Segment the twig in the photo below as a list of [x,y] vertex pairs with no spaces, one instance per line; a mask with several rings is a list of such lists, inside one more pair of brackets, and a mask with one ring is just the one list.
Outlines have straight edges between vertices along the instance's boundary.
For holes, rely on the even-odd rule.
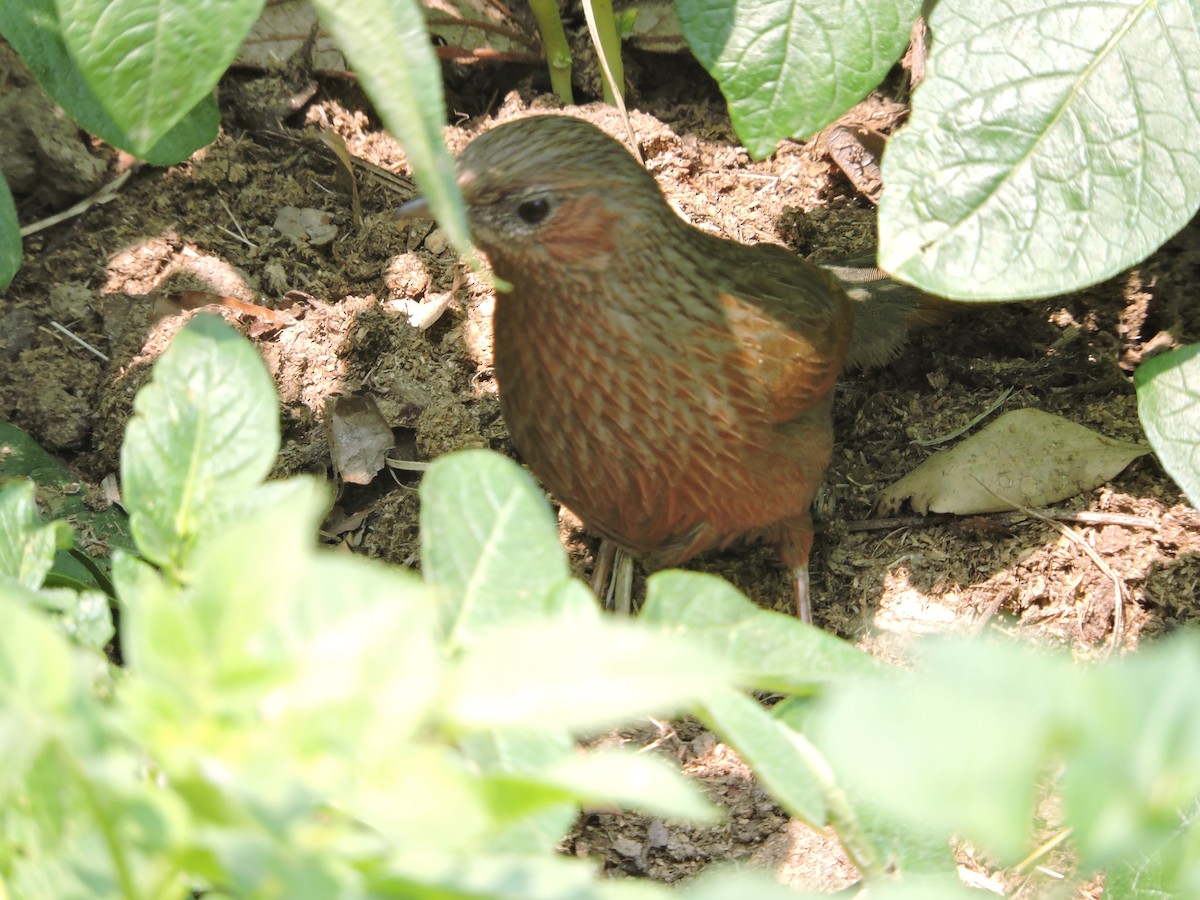
[[1034,850],[1013,869],[1016,873],[1021,874],[1028,868],[1051,852],[1071,835],[1072,829],[1068,827],[1057,833]]
[[469,19],[451,16],[431,17],[426,20],[427,28],[436,26],[473,28],[492,33],[509,39],[521,44],[535,53],[540,49],[535,41],[524,34],[500,25],[481,20]]
[[106,203],[114,199],[116,194],[129,178],[134,169],[130,168],[123,172],[95,193],[65,210],[23,227],[20,231],[21,237],[26,237],[83,213],[95,205]]
[[[1150,518],[1122,514],[1091,511],[1080,511],[1046,508],[1033,513],[1054,520],[1089,525],[1112,525],[1159,530],[1159,524]],[[849,533],[883,530],[908,527],[919,528],[951,523],[963,520],[964,516],[946,513],[942,514],[920,515],[859,520],[843,523],[841,527]],[[1020,511],[1005,511],[994,513],[982,514],[971,518],[984,518],[992,521],[1014,523],[1026,517],[1027,513]]]
[[1096,551],[1076,530],[1037,512],[1003,495],[976,478],[977,483],[994,496],[1017,509],[1054,527],[1079,547],[1112,582],[1114,589],[1113,639],[1105,656],[1109,657],[1120,642],[1123,631],[1123,616],[1124,594],[1121,580]]
[[428,462],[409,460],[386,458],[385,463],[389,468],[406,471],[424,472],[432,465]]
[[109,362],[109,357],[95,347],[55,321],[51,321],[50,324],[53,329],[72,340],[101,359],[105,362]]
[[925,447],[932,446],[952,440],[968,431],[1002,405],[1011,394],[1014,389],[1010,386],[985,410],[961,427],[947,434],[934,438],[912,441],[917,445]]
[[236,239],[240,239],[244,243],[253,250],[258,250],[257,246],[248,238],[230,207],[226,203],[223,198],[217,197],[218,201],[228,214],[235,228],[237,233],[235,234],[225,227],[221,229]]
[[543,61],[540,57],[527,53],[520,53],[509,51],[500,51],[487,48],[468,48],[441,46],[435,48],[435,53],[439,58],[463,62],[487,61],[500,62],[508,62],[532,66],[540,65]]

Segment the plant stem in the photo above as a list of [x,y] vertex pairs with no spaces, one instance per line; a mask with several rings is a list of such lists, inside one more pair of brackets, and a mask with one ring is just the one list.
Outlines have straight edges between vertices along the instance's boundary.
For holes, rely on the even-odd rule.
[[552,87],[556,95],[566,104],[573,104],[571,81],[572,62],[570,50],[562,24],[556,0],[530,0],[530,5],[537,21],[545,50]]
[[602,72],[610,77],[602,78],[604,99],[607,103],[620,106],[616,94],[623,98],[624,84],[624,76],[621,55],[621,44],[611,0],[583,0],[586,15],[592,28],[591,35],[597,45],[596,49],[600,59]]

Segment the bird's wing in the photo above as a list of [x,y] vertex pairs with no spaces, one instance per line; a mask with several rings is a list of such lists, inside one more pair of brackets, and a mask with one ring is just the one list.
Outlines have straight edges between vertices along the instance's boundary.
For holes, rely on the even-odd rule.
[[716,295],[733,345],[725,369],[746,373],[742,388],[757,395],[746,400],[762,408],[772,423],[790,421],[818,404],[832,389],[840,373],[853,327],[853,310],[844,292],[830,276],[793,254],[772,245],[754,246],[756,259],[740,253],[740,267],[724,269],[723,287]]

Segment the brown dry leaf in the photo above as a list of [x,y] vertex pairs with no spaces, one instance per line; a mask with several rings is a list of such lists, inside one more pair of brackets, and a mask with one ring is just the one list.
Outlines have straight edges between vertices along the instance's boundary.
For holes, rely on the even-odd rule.
[[395,444],[393,433],[371,397],[363,395],[354,397],[338,397],[330,404],[331,456],[336,471],[343,482],[368,485],[385,464],[386,455]]
[[328,129],[323,129],[319,136],[322,143],[332,151],[340,165],[337,174],[339,186],[351,195],[351,205],[354,225],[358,229],[362,229],[361,203],[356,179],[354,158],[348,149],[343,138],[338,134]]
[[1049,504],[1101,485],[1122,471],[1131,461],[1149,452],[1149,447],[1113,440],[1076,423],[1035,409],[1023,409],[1006,413],[980,432],[948,450],[938,452],[886,490],[879,503],[881,514],[894,514],[907,499],[916,512],[971,514],[1014,509],[1013,503],[1035,507]]
[[883,186],[880,166],[886,139],[882,134],[859,124],[839,124],[831,127],[826,134],[825,142],[832,159],[864,197],[874,204],[878,204]]

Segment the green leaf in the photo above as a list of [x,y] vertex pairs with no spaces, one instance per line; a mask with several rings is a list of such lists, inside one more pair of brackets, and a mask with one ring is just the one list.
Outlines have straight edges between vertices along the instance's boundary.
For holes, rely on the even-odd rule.
[[1130,854],[1127,860],[1108,869],[1105,876],[1103,897],[1113,900],[1161,900],[1173,897],[1181,898],[1195,896],[1200,892],[1200,804],[1195,803],[1180,811],[1177,820],[1178,829],[1168,844],[1151,853]]
[[731,662],[739,671],[738,681],[747,687],[796,693],[810,693],[825,685],[848,677],[878,675],[882,668],[873,658],[835,636],[806,625],[789,616],[759,608],[724,580],[706,574],[678,571],[657,572],[648,579],[647,600],[638,620],[657,625],[666,633],[683,635],[707,645],[713,654]]
[[219,110],[211,93],[204,95],[153,147],[139,150],[135,141],[108,113],[86,82],[64,42],[58,11],[53,0],[22,0],[22,2],[0,4],[0,31],[18,52],[43,87],[80,126],[112,145],[136,154],[156,165],[169,165],[187,158],[197,149],[211,143],[218,134]]
[[8,797],[47,742],[61,735],[68,725],[67,710],[77,690],[74,661],[68,643],[42,616],[28,608],[36,602],[32,594],[15,584],[0,584],[0,694],[0,756],[5,762],[0,768],[0,797]]
[[914,92],[911,122],[890,140],[883,162],[884,189],[879,209],[880,265],[896,277],[937,294],[967,299],[1002,300],[1049,296],[1099,282],[1147,256],[1193,217],[1200,202],[1200,40],[1187,0],[1046,3],[1041,0],[1012,0],[983,4],[954,0],[937,4],[928,20],[933,39],[924,83]]
[[906,48],[911,28],[920,10],[920,0],[843,0],[833,3],[816,0],[677,0],[676,5],[684,36],[697,59],[722,87],[736,133],[754,158],[767,157],[783,136],[807,137],[834,120],[869,93],[879,83]]
[[197,540],[227,524],[232,511],[245,503],[244,494],[259,486],[271,468],[279,447],[279,426],[273,382],[253,346],[218,317],[201,314],[188,322],[154,366],[151,381],[138,392],[121,454],[122,489],[136,543],[144,556],[180,576]]
[[557,786],[591,806],[614,805],[652,815],[714,825],[721,817],[719,808],[707,801],[694,785],[682,776],[680,772],[657,757],[620,749],[608,749],[575,756],[544,772],[541,781]]
[[1027,839],[1039,793],[1038,782],[1045,774],[1053,750],[1070,730],[1072,712],[1089,703],[1067,661],[1035,653],[1026,648],[976,641],[926,644],[918,672],[896,672],[890,679],[855,683],[832,694],[822,714],[808,729],[854,797],[867,797],[887,820],[907,823],[914,832],[935,836],[956,833],[985,847],[1004,861],[1017,861],[1028,851]]
[[262,0],[177,0],[168,4],[143,0],[57,0],[63,39],[83,78],[120,129],[128,135],[138,156],[149,152],[193,108],[214,89],[262,9]]
[[34,496],[35,492],[33,482],[16,479],[0,489],[0,579],[7,578],[32,590],[39,588],[52,567],[57,549],[61,522],[43,526],[38,523],[40,518]]
[[672,900],[684,895],[665,887],[640,880],[597,880],[590,865],[580,860],[551,857],[470,854],[456,858],[437,856],[409,861],[371,886],[371,896],[393,898],[397,900]]
[[108,596],[102,592],[84,589],[43,589],[37,594],[39,608],[57,613],[56,621],[69,638],[87,647],[102,650],[114,636],[115,630]]
[[[43,504],[48,518],[55,520],[67,519],[89,538],[87,542],[89,554],[93,557],[104,548],[134,549],[127,516],[118,506],[112,505],[99,509],[93,508],[78,474],[69,470],[37,444],[29,435],[9,423],[0,422],[0,475],[27,477],[38,485],[39,501]],[[104,577],[98,578],[81,563],[74,565],[66,561],[74,539],[63,542],[70,530],[65,523],[59,523],[59,552],[51,575],[59,574],[74,577],[82,583],[108,589]],[[94,560],[91,566],[105,569],[105,562]]]
[[1140,365],[1133,376],[1137,392],[1139,415],[1150,442],[1163,466],[1185,493],[1193,506],[1200,506],[1200,344],[1193,344],[1151,358]]
[[789,813],[816,828],[823,828],[827,823],[826,806],[820,781],[824,776],[812,767],[812,758],[805,754],[793,731],[783,723],[776,720],[757,703],[739,692],[727,689],[710,691],[698,704],[697,716],[727,743],[733,746],[777,802]]
[[326,28],[350,61],[361,84],[390,131],[401,141],[421,192],[454,246],[465,255],[473,255],[463,201],[458,187],[454,164],[441,135],[445,120],[445,103],[442,88],[442,71],[431,46],[420,5],[414,0],[314,0],[313,4]]
[[435,460],[421,483],[421,514],[422,572],[443,597],[446,628],[452,644],[468,642],[490,628],[567,610],[582,611],[577,594],[562,587],[569,577],[566,557],[558,538],[557,527],[544,496],[527,473],[510,460],[488,451],[464,451]]
[[1081,679],[1076,702],[1067,716],[1060,716],[1060,726],[1070,724],[1061,781],[1064,806],[1073,829],[1072,839],[1084,871],[1108,867],[1115,862],[1134,860],[1178,843],[1181,825],[1195,819],[1200,789],[1200,709],[1192,686],[1200,677],[1200,642],[1192,632],[1121,660],[1120,664],[1094,668]]
[[[682,774],[658,758],[625,750],[611,749],[584,754],[568,753],[557,763],[539,772],[493,775],[486,782],[487,794],[494,810],[516,815],[570,801],[573,814],[576,804],[598,807],[618,806],[651,815],[710,824],[720,821],[720,810],[707,801]],[[568,827],[574,817],[565,820]]]
[[682,639],[655,633],[634,623],[604,619],[544,622],[490,629],[469,646],[462,655],[452,679],[444,713],[452,724],[463,730],[515,726],[587,729],[604,727],[645,714],[669,715],[728,685],[730,673],[725,665],[704,649]]
[[457,743],[472,764],[485,774],[483,786],[493,816],[500,824],[500,829],[488,838],[487,850],[496,853],[526,853],[553,852],[573,823],[578,813],[577,806],[559,790],[532,782],[525,776],[534,776],[574,756],[576,752],[575,743],[567,731],[557,728],[537,729],[496,729],[466,734]]
[[0,290],[6,288],[11,282],[22,262],[23,248],[18,219],[12,195],[6,180],[0,176]]

